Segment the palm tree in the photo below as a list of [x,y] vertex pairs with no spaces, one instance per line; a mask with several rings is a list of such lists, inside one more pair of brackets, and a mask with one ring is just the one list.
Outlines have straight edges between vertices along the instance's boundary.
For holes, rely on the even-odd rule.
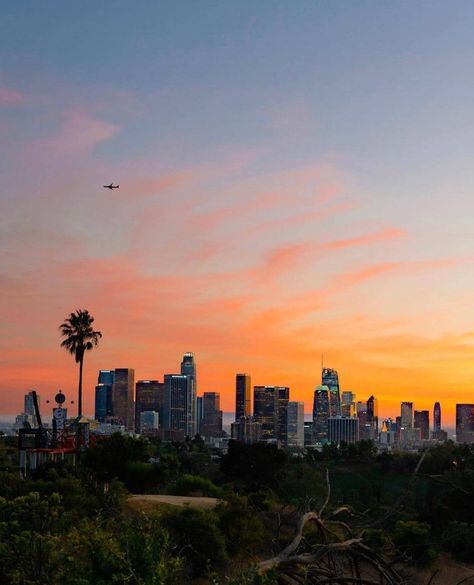
[[79,309],[69,315],[59,327],[61,332],[61,336],[65,338],[61,344],[69,353],[75,356],[75,360],[79,365],[78,404],[78,416],[82,417],[82,389],[83,367],[84,354],[97,346],[102,335],[101,331],[94,331],[92,326],[94,319],[87,310],[79,310]]

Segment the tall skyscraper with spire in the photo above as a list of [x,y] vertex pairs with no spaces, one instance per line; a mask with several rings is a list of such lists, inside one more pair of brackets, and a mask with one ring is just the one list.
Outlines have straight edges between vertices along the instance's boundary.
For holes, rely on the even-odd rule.
[[329,391],[329,400],[330,416],[341,416],[341,407],[339,385],[338,374],[336,370],[329,368],[322,368],[322,378],[321,385],[327,387]]

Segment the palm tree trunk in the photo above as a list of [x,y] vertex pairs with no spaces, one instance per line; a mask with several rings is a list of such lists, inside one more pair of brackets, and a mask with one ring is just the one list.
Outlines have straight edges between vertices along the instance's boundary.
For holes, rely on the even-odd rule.
[[79,376],[78,397],[78,417],[82,417],[82,389],[83,367],[83,355],[82,355],[79,362]]

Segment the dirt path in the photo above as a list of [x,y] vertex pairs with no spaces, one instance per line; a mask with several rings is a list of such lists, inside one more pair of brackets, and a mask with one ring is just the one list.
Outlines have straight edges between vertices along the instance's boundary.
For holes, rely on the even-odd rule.
[[143,509],[148,509],[160,504],[179,506],[188,506],[203,509],[213,509],[219,502],[218,498],[204,497],[181,496],[167,495],[145,494],[143,495],[132,495],[127,499],[133,507]]

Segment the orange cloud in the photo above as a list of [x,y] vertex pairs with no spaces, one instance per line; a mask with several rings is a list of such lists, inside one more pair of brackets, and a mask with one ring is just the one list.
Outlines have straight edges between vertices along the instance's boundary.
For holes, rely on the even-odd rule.
[[308,241],[282,246],[270,251],[267,255],[266,259],[263,265],[254,269],[253,272],[258,279],[265,279],[274,278],[283,272],[293,267],[308,256],[319,257],[322,253],[352,248],[400,238],[405,235],[405,231],[397,228],[388,228],[380,231],[351,238],[336,240],[323,243],[316,241]]
[[417,273],[432,269],[452,267],[463,261],[462,259],[454,259],[449,258],[442,259],[419,261],[391,262],[381,263],[366,267],[362,269],[340,276],[339,280],[347,284],[357,284],[385,273],[396,272]]

